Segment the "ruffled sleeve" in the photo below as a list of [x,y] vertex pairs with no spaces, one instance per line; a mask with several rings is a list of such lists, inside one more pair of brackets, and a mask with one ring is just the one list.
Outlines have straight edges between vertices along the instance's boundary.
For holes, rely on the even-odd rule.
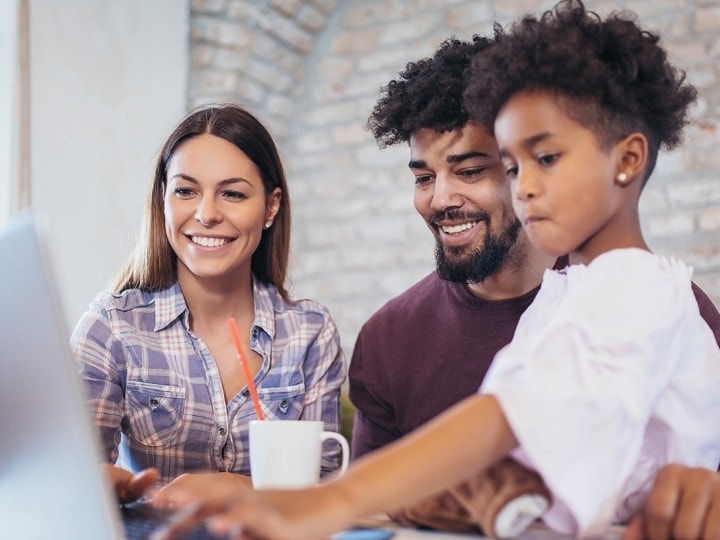
[[549,524],[568,534],[586,534],[610,525],[626,481],[635,471],[642,450],[646,428],[659,395],[666,388],[680,358],[684,341],[693,335],[682,336],[686,318],[699,318],[690,283],[691,270],[683,265],[640,250],[616,250],[597,258],[588,266],[571,266],[563,273],[548,271],[538,296],[521,320],[512,343],[498,353],[480,391],[496,396],[520,444],[518,456],[540,472],[557,500],[555,522],[552,515],[546,516]]

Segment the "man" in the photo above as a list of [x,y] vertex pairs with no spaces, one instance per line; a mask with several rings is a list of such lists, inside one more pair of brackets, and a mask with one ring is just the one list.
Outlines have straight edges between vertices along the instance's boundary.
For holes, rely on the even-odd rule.
[[[415,207],[436,239],[436,271],[381,307],[364,325],[357,339],[349,371],[350,397],[356,408],[352,445],[353,460],[402,437],[478,389],[496,352],[511,340],[519,318],[535,297],[545,269],[564,262],[545,258],[531,246],[513,212],[509,188],[493,137],[485,126],[472,120],[463,106],[466,72],[473,55],[491,46],[497,37],[462,42],[453,38],[444,42],[432,57],[408,64],[397,80],[389,82],[367,123],[381,147],[407,142],[410,149],[409,167],[415,178]],[[651,495],[646,531],[677,533],[677,527],[698,527],[703,518],[693,517],[678,501],[691,490],[687,486],[711,483],[709,471],[694,471],[695,481],[687,481],[691,470],[676,466],[672,482],[667,481]],[[702,314],[720,343],[720,315],[702,290],[694,289]],[[709,509],[712,497],[701,499]],[[628,533],[643,526],[639,520]]]
[[511,340],[520,315],[533,300],[545,269],[554,262],[533,250],[512,209],[509,190],[494,140],[485,127],[470,120],[462,104],[463,74],[473,54],[491,45],[492,40],[478,37],[468,43],[448,39],[432,58],[409,64],[399,81],[390,82],[383,97],[379,100],[368,123],[381,147],[408,141],[411,156],[409,165],[416,182],[414,205],[436,239],[437,270],[383,307],[364,326],[358,336],[350,368],[350,397],[357,410],[353,434],[353,455],[354,459],[407,434],[453,404],[477,390],[496,352]]

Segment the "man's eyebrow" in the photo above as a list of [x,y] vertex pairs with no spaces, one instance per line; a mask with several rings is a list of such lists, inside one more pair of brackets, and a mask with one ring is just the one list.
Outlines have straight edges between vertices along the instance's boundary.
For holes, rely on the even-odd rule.
[[491,155],[485,152],[477,151],[469,151],[461,154],[451,155],[447,156],[446,161],[451,164],[460,163],[468,159],[480,157],[487,158],[493,157]]
[[[490,158],[493,156],[485,152],[477,151],[469,151],[459,154],[450,155],[446,157],[446,161],[451,164],[461,163],[466,160],[479,157],[484,158]],[[418,168],[425,168],[427,165],[424,160],[411,160],[408,164],[409,168],[413,169]]]

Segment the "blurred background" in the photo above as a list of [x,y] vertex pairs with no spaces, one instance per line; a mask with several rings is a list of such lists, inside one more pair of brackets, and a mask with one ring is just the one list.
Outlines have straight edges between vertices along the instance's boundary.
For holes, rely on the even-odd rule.
[[[538,13],[553,6],[553,0],[62,0],[0,0],[0,226],[28,204],[47,225],[54,264],[70,329],[97,292],[105,288],[134,243],[155,155],[171,130],[189,108],[212,100],[243,102],[267,125],[279,146],[288,173],[294,216],[291,291],[327,304],[339,327],[349,356],[360,326],[377,308],[433,269],[433,239],[412,207],[413,179],[407,168],[407,147],[379,150],[364,125],[382,87],[410,61],[429,55],[444,39],[490,32],[494,20],[504,24],[528,12]],[[636,13],[644,27],[659,32],[671,56],[701,94],[683,145],[672,153],[662,155],[640,203],[645,234],[655,251],[677,256],[695,267],[695,280],[720,306],[720,84],[720,0],[588,0],[585,4],[601,14],[626,8]]]

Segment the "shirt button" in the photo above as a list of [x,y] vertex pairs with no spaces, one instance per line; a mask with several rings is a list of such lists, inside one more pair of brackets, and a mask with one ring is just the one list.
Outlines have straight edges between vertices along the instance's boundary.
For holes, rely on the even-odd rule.
[[245,397],[248,397],[250,393],[249,390],[250,389],[245,389],[242,391],[242,395]]
[[224,436],[226,433],[226,429],[224,427],[220,427],[218,430],[218,433],[222,436]]
[[152,397],[154,398],[150,398],[149,403],[151,407],[151,408],[155,409],[154,408],[158,407],[159,403],[159,399],[156,397]]
[[258,334],[258,332],[257,328],[253,328],[252,331],[252,336],[253,338],[257,338]]

